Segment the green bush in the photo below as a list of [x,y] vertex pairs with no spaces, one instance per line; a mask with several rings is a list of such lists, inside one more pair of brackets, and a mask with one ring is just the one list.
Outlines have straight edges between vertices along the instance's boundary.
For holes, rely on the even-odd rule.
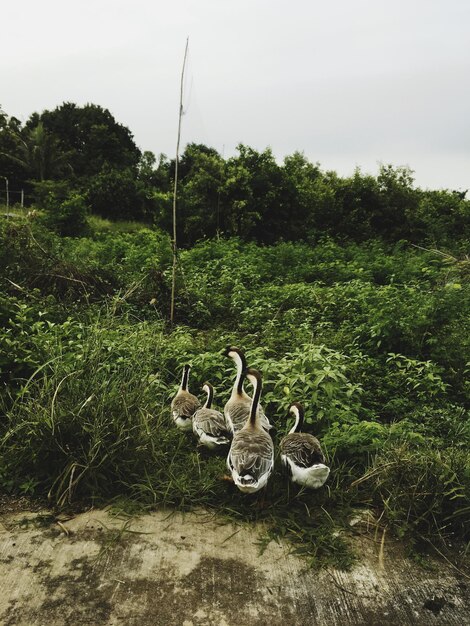
[[378,455],[366,476],[367,488],[372,491],[376,503],[383,509],[386,519],[393,527],[400,537],[430,538],[434,542],[444,540],[453,542],[457,537],[469,540],[470,502],[470,456],[468,451],[446,446],[440,449],[431,449],[427,446],[412,449],[408,444],[387,449]]
[[77,325],[67,321],[52,328],[49,343],[38,333],[29,337],[32,355],[42,346],[47,347],[47,360],[24,385],[12,404],[6,411],[6,428],[0,443],[0,455],[4,468],[18,483],[34,479],[41,491],[54,491],[55,500],[61,502],[71,498],[75,492],[90,495],[112,491],[125,479],[130,482],[152,462],[150,451],[154,423],[167,400],[168,388],[158,373],[155,355],[162,340],[161,330],[149,328],[144,324],[130,332],[128,325],[124,328],[111,324]]
[[[379,242],[341,245],[326,238],[315,245],[288,242],[265,248],[239,239],[206,241],[179,253],[176,326],[168,326],[172,254],[168,235],[151,228],[102,228],[96,225],[83,237],[63,237],[34,220],[0,221],[0,265],[3,291],[0,300],[0,371],[2,380],[0,434],[0,488],[18,493],[47,495],[61,505],[76,499],[98,499],[124,495],[146,505],[212,506],[243,519],[268,519],[271,536],[290,536],[311,558],[334,553],[336,562],[350,562],[335,537],[354,506],[373,506],[396,532],[414,540],[420,535],[430,538],[438,530],[446,539],[446,523],[460,540],[465,536],[469,433],[468,396],[468,271],[467,262],[400,244],[388,247]],[[215,404],[222,408],[229,396],[235,376],[234,364],[221,353],[227,345],[238,345],[246,350],[248,362],[263,373],[262,404],[276,427],[275,445],[293,422],[287,412],[290,402],[301,401],[306,407],[306,429],[320,437],[333,473],[322,492],[292,495],[278,467],[270,484],[273,506],[265,513],[254,512],[253,501],[231,491],[220,478],[225,470],[223,458],[203,458],[190,440],[172,426],[168,406],[179,385],[182,365],[192,363],[190,389],[201,397],[201,384],[207,380],[215,384]],[[403,495],[394,487],[401,464]],[[419,494],[412,491],[413,480],[420,486]]]
[[122,169],[113,168],[105,164],[100,172],[90,178],[86,187],[86,199],[91,208],[92,212],[106,218],[130,220],[141,219],[148,217],[147,212],[149,201],[144,188],[139,183],[132,168]]
[[45,224],[50,228],[56,231],[63,236],[72,236],[76,237],[81,236],[86,233],[88,225],[87,219],[88,209],[85,199],[82,195],[75,193],[59,204],[48,209],[44,218]]

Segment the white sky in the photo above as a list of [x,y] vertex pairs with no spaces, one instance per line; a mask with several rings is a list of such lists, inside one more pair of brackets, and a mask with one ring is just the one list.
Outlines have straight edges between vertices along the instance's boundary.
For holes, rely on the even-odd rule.
[[299,149],[311,160],[347,176],[358,166],[375,175],[379,162],[410,166],[415,171],[416,183],[422,187],[470,189],[470,2],[466,0],[287,0],[180,0],[176,2],[156,0],[40,0],[2,3],[0,14],[0,108],[25,122],[32,112],[55,108],[65,101],[98,104],[109,109],[116,119],[130,129],[139,148],[173,156],[175,152],[180,76],[186,38],[190,37],[182,144],[192,141],[212,146],[228,157],[240,141],[260,151],[269,145],[278,160]]

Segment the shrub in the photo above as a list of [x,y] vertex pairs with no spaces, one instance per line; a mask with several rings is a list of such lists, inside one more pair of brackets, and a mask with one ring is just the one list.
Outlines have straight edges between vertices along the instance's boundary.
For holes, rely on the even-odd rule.
[[440,540],[453,541],[457,537],[469,540],[470,518],[470,455],[468,451],[448,446],[436,450],[427,445],[417,449],[405,444],[400,446],[386,449],[377,456],[363,480],[369,483],[366,488],[373,493],[375,501],[383,510],[386,519],[401,537],[426,537],[435,542]]
[[[334,527],[346,522],[350,506],[373,506],[396,531],[410,537],[429,536],[437,529],[446,537],[446,522],[457,537],[465,537],[468,489],[469,418],[466,408],[468,385],[468,263],[406,246],[405,242],[389,247],[374,241],[360,246],[323,240],[316,245],[285,243],[266,248],[233,240],[206,241],[179,253],[177,323],[172,329],[166,325],[171,279],[171,248],[168,236],[152,228],[107,229],[96,225],[88,237],[62,237],[34,221],[0,221],[0,265],[4,278],[0,300],[2,399],[3,418],[0,422],[0,487],[25,493],[49,494],[59,504],[78,498],[107,498],[119,494],[137,499],[140,503],[214,506],[242,519],[269,518],[272,532],[297,538],[300,548],[311,554],[340,554]],[[233,363],[221,354],[228,344],[245,348],[248,362],[263,373],[262,404],[277,428],[276,442],[292,423],[286,412],[291,401],[301,401],[306,407],[307,429],[320,436],[333,471],[327,486],[321,493],[292,495],[277,468],[270,486],[274,506],[266,513],[255,512],[251,499],[233,493],[219,477],[224,471],[224,459],[202,459],[191,441],[173,428],[167,407],[178,386],[183,363],[192,362],[190,389],[199,396],[205,379],[214,383],[216,406],[223,407],[236,377]],[[356,478],[358,489],[350,488]]]
[[146,196],[145,191],[138,182],[135,173],[132,169],[114,169],[105,165],[100,173],[90,179],[87,186],[86,198],[92,212],[106,218],[130,220],[143,219],[146,215]]
[[85,199],[82,195],[75,193],[57,205],[49,207],[44,218],[45,224],[63,236],[81,236],[86,233],[88,224],[87,221],[88,208]]

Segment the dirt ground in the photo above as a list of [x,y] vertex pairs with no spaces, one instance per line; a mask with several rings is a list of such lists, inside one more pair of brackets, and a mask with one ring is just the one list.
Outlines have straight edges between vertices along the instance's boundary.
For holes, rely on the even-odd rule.
[[356,549],[362,559],[350,572],[306,570],[304,561],[288,553],[288,545],[272,542],[261,555],[258,541],[262,528],[228,524],[203,511],[189,514],[158,512],[135,518],[116,517],[103,510],[94,510],[58,520],[45,511],[24,511],[25,506],[6,507],[0,515],[0,625],[5,626],[63,625],[250,626],[346,626],[350,624],[365,626],[460,625],[470,624],[470,581],[446,562],[436,561],[425,569],[402,557],[397,543],[387,540],[383,552],[372,534],[360,539]]

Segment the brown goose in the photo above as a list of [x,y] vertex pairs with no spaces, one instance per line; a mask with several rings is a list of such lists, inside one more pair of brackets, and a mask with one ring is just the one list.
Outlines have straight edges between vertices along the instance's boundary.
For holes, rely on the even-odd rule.
[[212,450],[220,449],[230,444],[231,433],[228,428],[224,415],[217,410],[211,408],[214,392],[213,386],[209,383],[205,382],[202,388],[207,394],[207,399],[203,407],[197,410],[192,419],[192,426],[194,434],[198,437],[200,444],[201,444]]
[[227,465],[235,484],[243,493],[254,493],[266,486],[274,464],[274,447],[271,437],[262,427],[260,423],[260,415],[258,409],[262,386],[261,375],[257,370],[247,369],[246,376],[254,387],[254,391],[249,418],[243,428],[235,432],[227,459]]
[[303,406],[299,403],[294,403],[290,406],[289,411],[295,418],[295,424],[286,436],[281,440],[280,445],[281,461],[287,467],[292,482],[309,488],[316,489],[320,487],[324,484],[328,477],[330,470],[324,463],[324,456],[319,442],[317,438],[307,433],[300,432],[304,419],[304,411]]
[[[240,349],[236,347],[230,347],[225,350],[224,355],[233,359],[237,367],[237,374],[230,398],[224,408],[224,414],[228,425],[231,431],[235,433],[243,428],[249,418],[252,402],[250,396],[244,391],[243,384],[244,377],[243,373],[247,368],[247,364],[244,352]],[[272,427],[264,412],[263,408],[260,405],[258,408],[261,426],[268,432]]]
[[190,365],[184,365],[181,384],[177,393],[171,403],[172,416],[176,426],[182,430],[192,430],[192,418],[194,414],[201,406],[198,398],[188,391],[188,384]]

